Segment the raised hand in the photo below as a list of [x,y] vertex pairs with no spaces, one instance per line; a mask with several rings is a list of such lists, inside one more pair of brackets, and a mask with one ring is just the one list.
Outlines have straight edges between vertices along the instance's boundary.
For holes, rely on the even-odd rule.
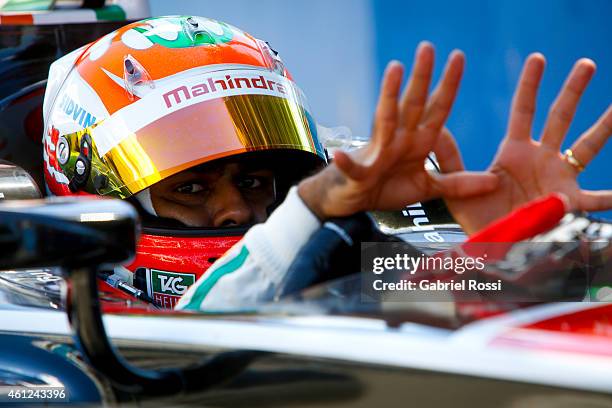
[[[595,64],[589,59],[578,60],[567,78],[558,96],[550,109],[540,140],[532,139],[532,125],[536,104],[536,96],[545,65],[544,57],[537,53],[529,56],[525,64],[514,96],[506,135],[495,157],[488,170],[499,177],[499,185],[492,191],[469,198],[459,200],[452,195],[445,194],[445,198],[454,216],[468,233],[475,232],[491,221],[506,214],[517,207],[540,196],[555,192],[562,193],[568,198],[570,209],[588,211],[612,209],[612,191],[588,191],[580,189],[576,177],[598,153],[612,133],[612,105],[608,108],[595,124],[581,135],[565,155],[559,151],[569,128],[581,96],[595,71]],[[435,150],[443,173],[464,170],[458,150],[450,134],[444,133],[438,140]]]
[[400,97],[403,68],[399,62],[391,62],[385,72],[374,120],[372,139],[368,145],[354,152],[337,152],[333,163],[321,172],[301,182],[299,188],[299,195],[320,219],[349,215],[360,211],[398,209],[410,203],[438,197],[444,192],[447,197],[462,198],[491,191],[497,186],[497,177],[487,173],[471,173],[460,171],[433,178],[425,171],[424,164],[427,155],[436,146],[442,129],[448,117],[459,86],[464,64],[464,55],[456,50],[449,56],[443,75],[433,93],[428,97],[434,62],[434,50],[430,43],[421,43],[417,49],[412,72],[405,90]]

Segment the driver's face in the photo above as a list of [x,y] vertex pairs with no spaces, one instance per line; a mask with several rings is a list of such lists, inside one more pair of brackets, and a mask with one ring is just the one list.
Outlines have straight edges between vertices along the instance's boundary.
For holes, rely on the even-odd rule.
[[260,163],[235,161],[202,166],[184,171],[168,178],[150,187],[152,203],[158,216],[175,219],[191,227],[208,227],[245,226],[265,221],[267,217],[267,209],[275,200],[274,172]]

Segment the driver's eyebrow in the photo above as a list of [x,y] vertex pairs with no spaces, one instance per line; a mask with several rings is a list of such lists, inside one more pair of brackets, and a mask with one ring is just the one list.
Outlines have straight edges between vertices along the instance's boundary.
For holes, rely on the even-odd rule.
[[239,164],[239,170],[243,172],[264,171],[269,171],[273,172],[274,171],[270,164],[265,162],[261,160],[248,160]]
[[205,174],[210,174],[221,171],[223,166],[219,164],[203,163],[205,164],[199,165],[190,169],[186,170],[186,172],[195,176],[199,176]]
[[270,164],[262,160],[249,159],[239,161],[224,163],[205,163],[188,170],[195,175],[210,174],[216,172],[223,171],[227,166],[236,165],[237,170],[240,172],[267,171],[275,172]]

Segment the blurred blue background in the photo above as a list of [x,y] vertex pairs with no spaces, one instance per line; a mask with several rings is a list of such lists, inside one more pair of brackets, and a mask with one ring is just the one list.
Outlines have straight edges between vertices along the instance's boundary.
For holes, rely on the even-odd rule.
[[[259,0],[192,1],[186,0],[150,0],[152,15],[175,14],[194,14],[225,21],[271,43],[279,52],[297,82],[307,94],[318,121],[327,126],[348,125],[357,136],[368,137],[380,79],[388,60],[399,59],[410,67],[415,46],[424,39],[435,43],[437,53],[436,78],[440,74],[446,55],[454,48],[463,49],[468,59],[461,89],[448,124],[458,141],[467,167],[474,170],[486,169],[504,133],[512,94],[524,60],[532,51],[542,52],[548,60],[538,98],[538,108],[534,125],[534,135],[540,135],[548,109],[574,62],[581,57],[592,58],[597,64],[598,70],[583,97],[564,147],[569,147],[574,139],[593,123],[612,101],[612,0],[489,0],[433,0],[428,2],[399,0],[313,0],[303,1]],[[590,189],[612,188],[612,142],[608,144],[580,177],[581,186]],[[612,219],[612,210],[604,214]]]

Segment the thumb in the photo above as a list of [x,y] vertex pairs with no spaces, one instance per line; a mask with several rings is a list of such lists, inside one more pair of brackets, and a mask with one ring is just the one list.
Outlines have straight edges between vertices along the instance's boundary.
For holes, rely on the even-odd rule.
[[488,193],[496,189],[499,183],[498,175],[488,172],[475,172],[461,171],[448,174],[440,174],[428,173],[431,179],[435,188],[443,198],[449,198],[453,199],[460,198],[465,198]]
[[443,128],[436,144],[433,150],[440,166],[441,171],[444,173],[459,171],[463,171],[465,169],[459,149],[455,140],[450,132],[447,128]]

